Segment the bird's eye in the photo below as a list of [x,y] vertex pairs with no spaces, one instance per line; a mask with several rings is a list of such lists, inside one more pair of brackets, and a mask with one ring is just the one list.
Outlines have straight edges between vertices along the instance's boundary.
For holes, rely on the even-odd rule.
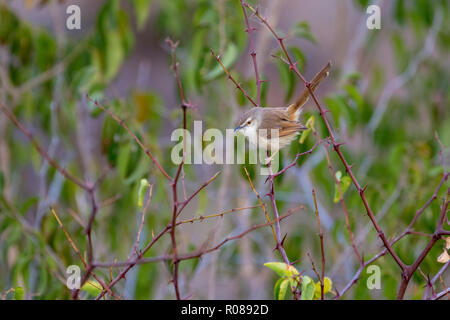
[[251,121],[247,121],[247,124],[251,124]]

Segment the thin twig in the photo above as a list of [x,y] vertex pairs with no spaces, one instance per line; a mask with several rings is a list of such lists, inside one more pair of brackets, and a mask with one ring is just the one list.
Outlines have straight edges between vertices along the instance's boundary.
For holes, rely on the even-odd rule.
[[151,160],[165,177],[170,180],[172,180],[172,177],[165,171],[151,152],[148,148],[146,148],[139,138],[133,133],[122,119],[121,119],[114,113],[109,109],[105,107],[97,101],[92,99],[88,94],[87,98],[97,106],[103,110],[109,115],[125,129],[136,142],[139,146],[144,152]]
[[231,73],[230,73],[222,62],[219,56],[216,55],[212,49],[211,52],[212,54],[221,66],[225,73],[227,74],[228,78],[229,79],[233,82],[237,89],[239,89],[244,95],[253,105],[253,106],[257,107],[258,105],[249,95],[237,81],[232,77]]
[[320,221],[319,213],[318,209],[317,204],[315,189],[313,187],[312,192],[314,201],[315,211],[318,226],[321,250],[322,264],[322,274],[319,278],[321,289],[321,299],[324,300],[324,293],[325,263],[324,242],[323,238],[323,234]]
[[253,33],[256,29],[250,26],[249,20],[247,14],[243,0],[241,0],[241,5],[243,12],[245,20],[246,26],[245,32],[249,33],[248,34],[250,46],[250,53],[253,63],[254,71],[255,75],[255,79],[257,91],[257,107],[261,107],[261,85],[263,81],[260,79],[257,62],[256,57],[256,51],[254,42]]
[[81,188],[85,190],[89,190],[92,188],[86,184],[78,178],[74,176],[66,170],[59,165],[57,161],[56,161],[51,157],[49,155],[41,146],[34,137],[34,135],[20,123],[13,113],[0,101],[0,109],[14,124],[29,140],[33,145],[40,155],[53,167],[61,174],[66,178],[77,185]]
[[140,240],[141,233],[143,228],[143,226],[145,223],[145,215],[147,211],[151,201],[152,195],[153,185],[151,184],[148,185],[149,189],[147,199],[147,200],[143,209],[141,217],[141,222],[138,230],[137,237],[135,244],[133,248],[132,254],[138,254],[138,252],[137,248],[139,244]]

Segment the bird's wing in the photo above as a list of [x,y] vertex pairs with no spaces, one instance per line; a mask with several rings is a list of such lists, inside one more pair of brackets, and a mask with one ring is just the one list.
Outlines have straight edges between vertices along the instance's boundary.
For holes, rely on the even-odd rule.
[[259,126],[259,129],[267,129],[267,138],[271,140],[271,129],[277,129],[279,130],[278,134],[280,138],[281,137],[288,136],[297,133],[302,130],[305,130],[305,128],[302,124],[297,121],[290,120],[288,116],[283,112],[279,109],[280,110],[267,110],[268,114],[266,114],[265,119]]

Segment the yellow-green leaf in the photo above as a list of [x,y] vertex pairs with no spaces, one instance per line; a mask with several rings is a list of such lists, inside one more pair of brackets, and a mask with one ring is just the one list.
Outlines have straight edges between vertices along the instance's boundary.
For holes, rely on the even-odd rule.
[[336,182],[335,185],[334,202],[336,203],[340,201],[341,197],[343,197],[345,193],[348,189],[351,184],[351,177],[347,176],[342,177],[342,175],[341,171],[337,171],[336,174],[336,178],[339,182],[339,186]]
[[102,286],[95,280],[91,280],[93,281],[88,281],[82,286],[81,290],[82,290],[88,293],[92,296],[98,296],[102,291]]
[[[326,277],[324,279],[324,294],[329,293],[332,287],[332,281],[330,278]],[[320,281],[319,281],[315,283],[315,298],[318,299],[321,297],[321,290]]]
[[141,179],[140,182],[140,184],[138,192],[138,206],[141,207],[143,206],[143,203],[145,196],[146,191],[149,184],[147,180],[148,179]]
[[[230,43],[223,57],[220,57],[222,62],[224,66],[228,69],[233,65],[237,58],[239,54],[239,51],[237,47],[234,43]],[[210,81],[216,78],[222,74],[224,73],[222,66],[218,63],[217,63],[215,67],[203,77],[205,81]]]
[[302,286],[301,284],[302,289],[301,300],[313,300],[315,292],[315,286],[314,282],[311,278],[307,276],[303,276],[302,279]]
[[24,295],[24,289],[21,287],[16,287],[14,290],[14,299],[17,300],[22,300]]
[[288,279],[280,278],[276,283],[274,289],[274,295],[276,300],[284,300],[287,290],[289,284],[289,280]]
[[309,129],[314,129],[315,119],[313,115],[309,117],[306,123],[306,127],[311,128]]
[[285,263],[279,262],[268,262],[263,265],[269,268],[276,272],[276,273],[282,277],[287,277],[291,278],[294,276],[300,275],[299,274],[296,268],[292,266]]
[[303,131],[300,138],[299,143],[302,144],[303,144],[306,139],[311,131],[312,131],[312,129],[308,129],[304,131]]
[[324,279],[324,293],[327,293],[331,291],[332,285],[332,280],[330,278],[326,277]]

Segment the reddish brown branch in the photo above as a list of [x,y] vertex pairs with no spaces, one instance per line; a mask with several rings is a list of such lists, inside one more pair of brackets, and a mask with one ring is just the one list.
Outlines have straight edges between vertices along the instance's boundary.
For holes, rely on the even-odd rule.
[[438,240],[441,239],[441,236],[448,233],[443,229],[443,224],[447,215],[448,208],[450,200],[450,187],[447,191],[446,200],[445,198],[444,203],[442,206],[438,222],[435,231],[433,235],[425,247],[419,255],[412,265],[408,266],[405,271],[402,275],[402,281],[397,295],[397,299],[403,299],[406,290],[410,280],[414,273],[423,261]]
[[233,82],[237,89],[239,89],[244,95],[253,105],[253,106],[257,107],[258,105],[249,95],[237,81],[232,77],[231,73],[230,73],[222,62],[219,56],[216,55],[212,49],[211,52],[212,54],[221,66],[225,73],[227,74],[228,78],[229,79]]
[[248,34],[250,46],[250,53],[252,60],[254,69],[256,86],[257,90],[257,107],[261,107],[261,85],[263,81],[261,80],[260,79],[257,62],[256,57],[256,51],[253,37],[253,33],[255,30],[255,28],[251,27],[249,21],[248,17],[243,0],[241,0],[241,6],[243,11],[244,19],[245,17],[246,28],[245,30]]
[[194,199],[197,194],[205,188],[217,178],[221,173],[221,171],[219,171],[213,176],[204,183],[194,192],[185,200],[179,203],[180,204],[177,216],[180,215],[184,208],[189,204],[192,199]]
[[[108,291],[114,298],[119,299],[111,289],[108,289],[107,285],[93,272],[93,268],[90,268],[87,263],[80,251],[72,239],[62,223],[56,212],[53,208],[50,208],[50,210],[53,215],[57,221],[60,227],[63,231],[70,244],[80,259],[86,269],[86,275],[92,274],[93,276],[98,282],[102,287],[104,289]],[[78,295],[78,290],[74,290],[74,295],[76,291],[77,293]],[[87,279],[87,277],[85,277],[85,282]],[[90,269],[89,273],[88,269]]]
[[305,155],[311,154],[318,145],[327,141],[329,139],[324,139],[315,143],[313,147],[310,149],[304,152],[300,153],[298,153],[293,161],[287,166],[280,171],[274,174],[273,173],[273,178],[275,178],[284,173],[289,169],[294,166],[295,166],[299,158]]
[[87,98],[97,106],[103,110],[109,115],[125,129],[136,142],[139,146],[144,152],[151,160],[159,170],[167,179],[172,180],[172,178],[162,167],[159,163],[157,159],[156,159],[148,148],[146,148],[139,138],[131,131],[124,121],[117,116],[117,115],[107,108],[105,107],[97,101],[92,99],[88,94]]
[[[256,225],[250,228],[235,236],[228,237],[212,247],[204,249],[197,250],[190,253],[180,254],[177,256],[177,260],[180,261],[188,260],[201,257],[202,256],[217,250],[227,243],[227,242],[242,238],[249,233],[261,228],[272,225],[278,221],[281,221],[293,214],[293,212],[299,208],[294,208],[289,210],[286,214],[281,216],[276,220]],[[162,256],[140,259],[138,259],[131,261],[108,263],[94,263],[95,266],[101,268],[120,267],[127,266],[129,267],[138,264],[152,263],[156,262],[167,261],[173,260],[173,255],[162,255]]]
[[74,183],[84,190],[89,190],[92,188],[78,178],[74,176],[66,170],[59,165],[57,161],[56,161],[51,157],[49,155],[40,145],[34,137],[34,135],[20,123],[13,113],[5,106],[0,101],[0,109],[29,140],[33,145],[40,155],[53,167],[61,174],[70,181]]
[[[279,217],[278,209],[276,204],[275,195],[274,178],[271,166],[271,161],[268,164],[269,175],[268,180],[269,178],[269,192],[267,195],[270,199],[271,204],[276,223],[275,224],[276,237],[277,241],[276,248],[280,253],[283,259],[286,264],[290,264],[289,259],[285,251],[284,246],[285,237],[282,237],[281,228],[280,224]],[[269,156],[269,151],[268,154]]]

